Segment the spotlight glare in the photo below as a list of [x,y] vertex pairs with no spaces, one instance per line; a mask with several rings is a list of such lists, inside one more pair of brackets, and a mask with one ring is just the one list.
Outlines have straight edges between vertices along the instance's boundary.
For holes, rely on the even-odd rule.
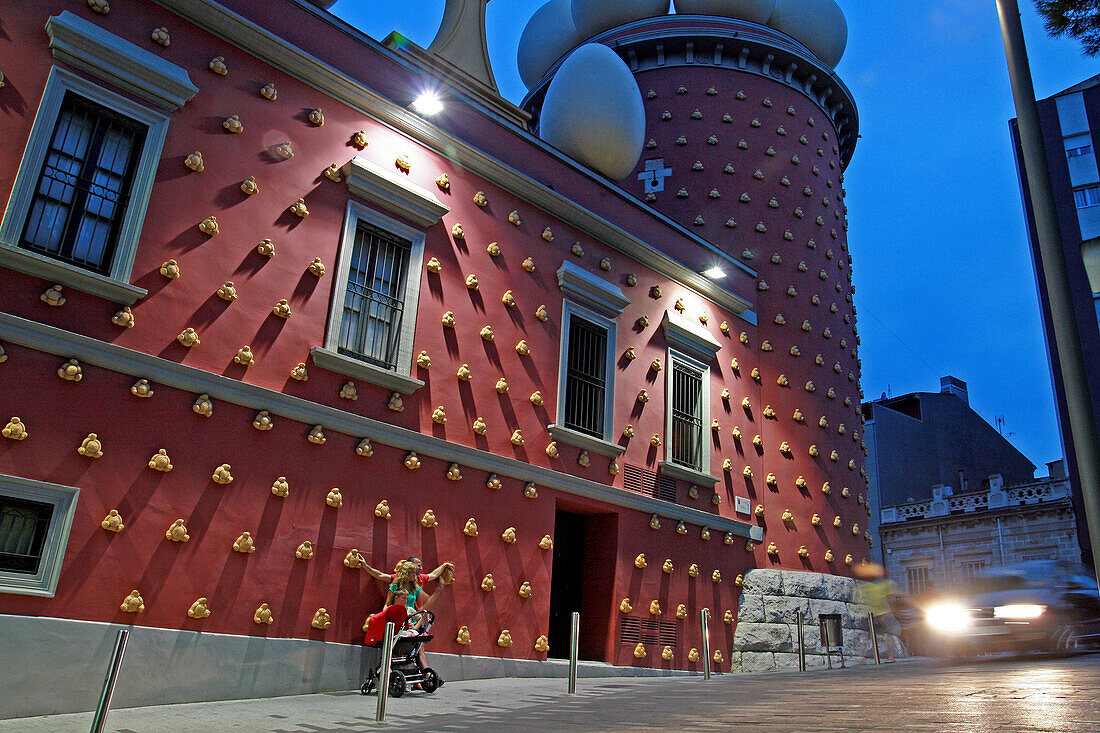
[[439,113],[443,110],[443,103],[434,92],[423,92],[413,101],[412,106],[415,111],[424,116],[433,116]]
[[713,266],[702,272],[703,275],[711,279],[719,279],[725,277],[727,273],[718,266]]

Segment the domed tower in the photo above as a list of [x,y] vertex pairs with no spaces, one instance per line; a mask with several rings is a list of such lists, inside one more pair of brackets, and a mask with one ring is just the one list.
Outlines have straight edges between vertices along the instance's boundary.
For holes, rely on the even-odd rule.
[[[613,179],[621,160],[606,166],[598,156],[608,151],[582,141],[556,121],[554,80],[580,44],[600,44],[613,50],[635,77],[644,109],[644,135],[638,160],[620,186],[757,274],[752,305],[757,321],[732,334],[745,348],[738,378],[757,382],[759,401],[751,428],[759,437],[752,504],[767,503],[769,527],[763,545],[776,544],[771,566],[846,575],[850,564],[870,555],[860,401],[858,343],[842,178],[857,141],[858,118],[852,96],[833,69],[843,54],[848,26],[834,0],[676,0],[677,14],[668,14],[668,0],[600,2],[551,0],[532,21],[524,37],[540,37],[544,25],[555,40],[519,53],[522,73],[532,83],[524,105],[541,137]],[[789,507],[793,522],[780,518]]]

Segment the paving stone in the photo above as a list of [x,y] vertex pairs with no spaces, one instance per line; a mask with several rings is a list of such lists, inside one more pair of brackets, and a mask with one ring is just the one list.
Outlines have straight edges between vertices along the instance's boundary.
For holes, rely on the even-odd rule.
[[[995,733],[1096,733],[1100,728],[1100,654],[1066,658],[989,659],[976,663],[949,666],[937,660],[908,660],[878,667],[864,659],[845,657],[846,669],[822,669],[823,655],[807,655],[808,672],[766,672],[798,663],[792,652],[744,652],[729,659],[762,671],[755,674],[716,674],[708,681],[695,677],[580,679],[576,696],[566,694],[566,680],[556,678],[475,680],[448,684],[431,696],[415,690],[389,702],[385,727],[374,723],[375,699],[350,690],[316,695],[112,710],[105,729],[114,733],[192,733],[196,731],[298,733],[346,733],[379,729],[412,733],[432,731],[480,732],[485,731],[659,731],[678,730],[750,733]],[[0,733],[83,733],[90,728],[91,713],[0,720]]]

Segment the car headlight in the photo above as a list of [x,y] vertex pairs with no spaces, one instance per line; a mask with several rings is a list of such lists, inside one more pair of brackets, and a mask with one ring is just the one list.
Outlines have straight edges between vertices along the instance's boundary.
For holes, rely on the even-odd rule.
[[960,605],[956,604],[942,604],[926,609],[926,620],[929,625],[942,632],[960,632],[969,626],[971,622],[969,611]]
[[1033,619],[1042,615],[1046,610],[1045,606],[1033,604],[1010,604],[1012,605],[999,606],[994,608],[994,614],[995,618],[1008,619]]

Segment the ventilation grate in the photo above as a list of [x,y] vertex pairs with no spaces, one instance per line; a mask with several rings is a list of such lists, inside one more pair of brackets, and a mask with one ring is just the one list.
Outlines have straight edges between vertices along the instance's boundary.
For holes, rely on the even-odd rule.
[[677,642],[677,623],[650,619],[625,617],[620,620],[620,644],[635,645],[639,643],[652,646],[670,646],[675,647]]
[[655,472],[630,464],[625,464],[623,473],[625,489],[631,491],[647,495],[662,500],[675,503],[677,496],[675,479],[665,476],[661,476]]

